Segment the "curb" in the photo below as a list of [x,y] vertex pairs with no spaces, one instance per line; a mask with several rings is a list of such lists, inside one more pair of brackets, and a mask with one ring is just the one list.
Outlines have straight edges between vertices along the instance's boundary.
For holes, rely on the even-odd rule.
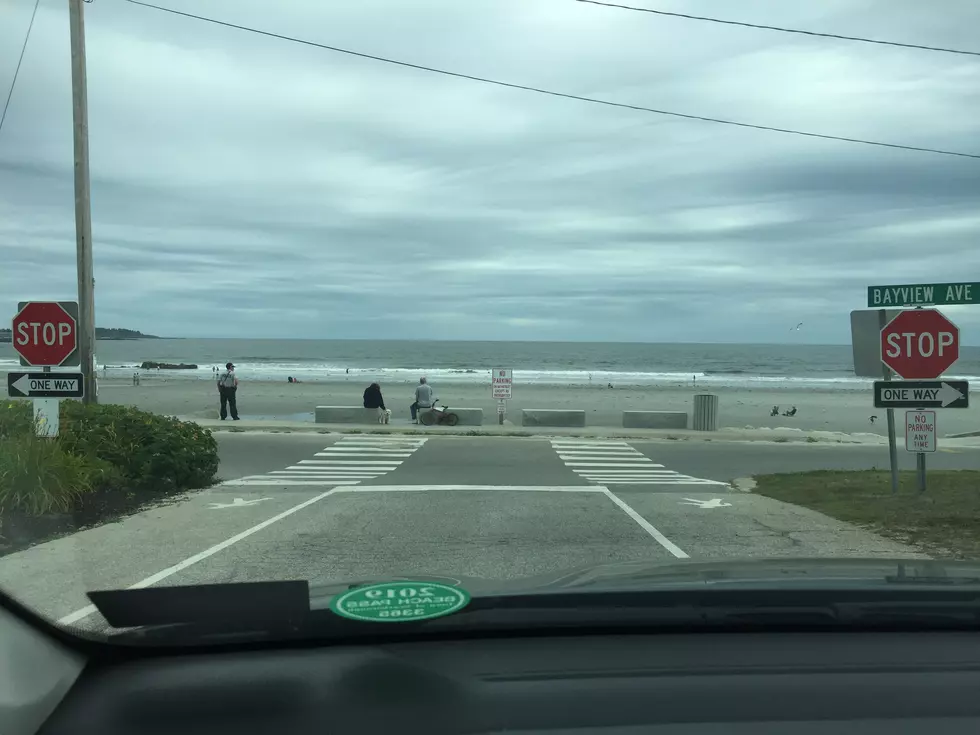
[[750,477],[746,477],[744,478],[737,478],[733,480],[731,484],[734,489],[743,492],[749,493],[753,492],[757,484],[754,478]]

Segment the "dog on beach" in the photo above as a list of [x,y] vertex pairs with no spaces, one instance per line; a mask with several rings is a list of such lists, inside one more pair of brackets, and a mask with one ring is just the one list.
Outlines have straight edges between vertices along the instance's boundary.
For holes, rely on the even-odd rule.
[[380,414],[378,420],[380,424],[390,424],[391,409],[384,409]]

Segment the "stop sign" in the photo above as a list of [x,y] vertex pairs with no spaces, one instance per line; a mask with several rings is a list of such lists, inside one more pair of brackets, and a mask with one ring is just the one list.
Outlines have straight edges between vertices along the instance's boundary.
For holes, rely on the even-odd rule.
[[77,305],[70,302],[28,302],[21,305],[20,310],[12,322],[12,343],[15,350],[21,357],[22,364],[33,366],[59,366],[65,364],[77,351],[77,321],[71,310],[77,315]]
[[959,329],[940,312],[934,309],[916,309],[901,312],[881,330],[881,357],[883,362],[901,377],[909,379],[926,379],[937,378],[959,358]]

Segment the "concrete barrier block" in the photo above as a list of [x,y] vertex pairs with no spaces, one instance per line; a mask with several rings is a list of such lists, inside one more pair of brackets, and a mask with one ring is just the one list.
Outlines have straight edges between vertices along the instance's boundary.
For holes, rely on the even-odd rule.
[[378,423],[378,410],[374,408],[365,408],[361,406],[316,406],[315,411],[315,423]]
[[622,422],[623,428],[671,429],[687,429],[688,423],[688,416],[686,412],[663,411],[624,411]]
[[465,408],[450,406],[449,411],[458,415],[459,419],[457,426],[481,426],[483,422],[483,408]]
[[570,427],[585,427],[585,410],[559,409],[522,409],[522,426]]

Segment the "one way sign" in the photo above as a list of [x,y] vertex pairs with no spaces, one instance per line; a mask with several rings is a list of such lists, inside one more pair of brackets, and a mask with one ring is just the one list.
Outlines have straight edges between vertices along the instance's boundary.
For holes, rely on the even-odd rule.
[[83,396],[83,375],[79,373],[34,373],[12,372],[7,374],[8,390],[8,396],[13,397],[46,398],[78,398]]
[[961,380],[942,380],[920,381],[905,380],[907,381],[875,381],[874,386],[874,406],[880,408],[969,408],[968,382]]

